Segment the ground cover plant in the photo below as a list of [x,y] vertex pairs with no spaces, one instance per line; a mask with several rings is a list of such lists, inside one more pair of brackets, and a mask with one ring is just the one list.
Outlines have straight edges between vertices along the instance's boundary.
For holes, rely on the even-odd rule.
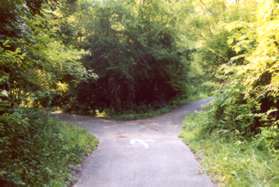
[[96,138],[84,130],[67,123],[59,121],[55,119],[47,117],[47,114],[33,109],[18,109],[10,114],[5,114],[0,117],[0,138],[1,136],[0,146],[1,150],[0,155],[1,163],[0,163],[1,185],[4,180],[11,184],[18,186],[63,186],[68,185],[73,181],[72,168],[76,165],[80,164],[84,157],[93,151],[96,147],[98,142]]
[[206,173],[210,175],[213,180],[220,186],[276,186],[279,184],[278,175],[279,177],[278,169],[279,163],[278,150],[275,150],[274,147],[270,147],[270,131],[264,131],[260,134],[254,137],[249,139],[242,137],[238,134],[232,134],[221,129],[217,129],[212,131],[208,131],[209,120],[212,116],[206,111],[190,114],[185,120],[183,130],[180,136],[191,148],[199,159]]

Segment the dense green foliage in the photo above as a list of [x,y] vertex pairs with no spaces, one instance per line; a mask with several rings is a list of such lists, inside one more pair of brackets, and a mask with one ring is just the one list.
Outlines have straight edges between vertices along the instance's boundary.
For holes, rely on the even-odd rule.
[[[206,12],[218,13],[210,18],[209,26],[214,25],[213,34],[205,35],[199,39],[202,44],[195,55],[194,62],[202,64],[202,68],[209,68],[210,72],[205,74],[218,85],[213,101],[204,111],[191,117],[186,120],[182,136],[187,143],[196,151],[201,153],[205,165],[209,172],[217,176],[217,180],[225,185],[238,186],[275,186],[279,184],[278,178],[279,124],[279,46],[279,2],[271,1],[238,1],[226,7],[224,12],[217,12],[216,7],[224,2],[207,1],[213,6],[207,6]],[[208,20],[205,15],[201,15],[198,19]],[[221,13],[222,17],[218,17]]]
[[[65,123],[60,122],[56,120],[48,118],[46,113],[39,112],[32,109],[18,109],[10,114],[5,114],[0,117],[0,135],[1,139],[0,144],[1,151],[0,152],[0,176],[6,180],[11,182],[19,186],[63,186],[71,181],[71,170],[70,166],[77,164],[97,146],[97,140],[86,131]],[[1,179],[0,184],[3,185]]]
[[185,93],[187,58],[189,53],[185,47],[178,47],[177,42],[177,29],[178,19],[177,8],[171,8],[172,2],[158,0],[141,2],[137,1],[107,1],[97,2],[93,5],[88,4],[82,19],[88,19],[91,23],[85,22],[86,35],[80,45],[89,52],[84,56],[83,61],[86,68],[95,72],[99,78],[95,79],[88,79],[84,81],[78,86],[77,97],[78,104],[86,110],[98,108],[101,109],[112,109],[117,111],[121,111],[129,109],[135,109],[139,106],[146,105],[161,105],[166,103],[175,96]]
[[[244,137],[251,137],[262,131],[272,131],[269,138],[273,141],[274,148],[278,148],[279,101],[278,99],[279,87],[278,83],[279,71],[279,50],[278,46],[279,34],[278,20],[279,16],[278,3],[271,1],[266,1],[253,6],[245,4],[244,5],[238,4],[227,8],[235,10],[232,16],[229,11],[225,15],[229,17],[234,17],[227,22],[219,21],[216,23],[223,26],[223,31],[227,33],[225,37],[209,38],[202,49],[209,46],[213,50],[222,52],[222,56],[229,60],[215,64],[217,71],[213,71],[216,75],[216,81],[221,83],[217,92],[212,106],[209,110],[211,117],[208,121],[208,131],[218,130],[222,129],[223,134],[238,134]],[[245,18],[247,19],[234,20],[236,10],[241,16],[244,8],[248,11],[257,15],[256,19]],[[218,43],[227,46],[220,49],[211,46],[212,42]],[[229,49],[230,53],[223,53]],[[250,14],[245,11],[245,15]]]
[[64,20],[57,15],[62,9],[64,2],[41,0],[43,1],[17,0],[5,0],[0,2],[0,101],[0,186],[6,185],[11,183],[20,186],[63,186],[69,182],[71,178],[71,174],[70,165],[77,164],[83,157],[94,149],[97,143],[95,138],[84,131],[51,119],[48,116],[48,112],[41,112],[34,108],[39,108],[51,106],[52,102],[63,96],[66,92],[68,87],[76,85],[79,80],[85,78],[87,74],[86,70],[79,60],[84,51],[69,45],[65,45],[63,40],[59,39],[62,32],[60,28],[60,23]]
[[[65,46],[59,38],[59,19],[55,16],[55,12],[51,12],[51,4],[38,5],[39,8],[34,10],[28,6],[30,2],[20,1],[7,1],[7,6],[1,6],[4,10],[4,21],[0,31],[1,36],[0,55],[1,70],[0,84],[2,91],[2,95],[5,94],[8,98],[9,104],[14,107],[19,105],[32,103],[45,106],[50,104],[51,98],[55,95],[63,94],[68,84],[74,84],[74,79],[80,79],[86,75],[86,70],[78,60],[83,52],[70,46]],[[40,9],[42,5],[46,8]],[[30,6],[34,6],[32,2]]]
[[211,115],[206,112],[201,112],[190,115],[186,118],[181,136],[183,139],[191,148],[200,159],[205,171],[221,186],[278,186],[279,182],[278,178],[279,174],[278,166],[279,168],[278,152],[275,153],[267,148],[269,147],[265,142],[267,133],[263,133],[252,139],[246,140],[236,135],[232,135],[222,136],[222,131],[218,130],[210,132],[207,130],[208,126],[208,119]]
[[[224,86],[217,95],[212,110],[212,112],[215,117],[213,122],[210,128],[223,128],[233,132],[238,132],[244,136],[252,135],[259,132],[262,128],[273,129],[274,135],[274,146],[279,148],[278,140],[279,110],[279,99],[278,101],[279,87],[278,81],[279,73],[279,49],[278,45],[279,37],[279,29],[278,25],[279,15],[278,4],[274,3],[263,3],[258,5],[258,19],[254,22],[245,22],[241,24],[235,23],[229,25],[234,32],[228,39],[228,43],[237,55],[231,58],[231,63],[222,67],[225,74],[223,80],[229,80],[229,84]],[[226,78],[229,73],[231,78]]]

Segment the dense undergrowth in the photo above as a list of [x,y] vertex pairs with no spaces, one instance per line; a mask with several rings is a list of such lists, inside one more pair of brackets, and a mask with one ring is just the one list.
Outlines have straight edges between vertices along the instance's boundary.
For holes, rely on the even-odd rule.
[[42,0],[1,0],[0,7],[0,124],[0,186],[12,185],[21,186],[67,186],[71,180],[71,169],[72,165],[78,164],[84,156],[92,151],[96,147],[97,141],[94,137],[83,130],[73,126],[50,118],[48,112],[40,112],[45,110],[56,100],[53,98],[62,97],[66,92],[68,87],[76,85],[79,80],[89,76],[79,60],[84,52],[73,45],[64,42],[62,36],[64,32],[62,26],[68,15],[68,3],[64,1]]
[[268,130],[261,133],[254,137],[246,138],[237,133],[232,133],[223,129],[217,129],[209,131],[212,115],[206,111],[192,114],[188,116],[184,122],[184,127],[181,136],[187,145],[188,144],[200,159],[205,171],[221,186],[277,186],[279,183],[279,154],[270,143],[270,133]]
[[48,114],[30,109],[19,109],[10,114],[5,114],[0,117],[0,135],[1,139],[0,144],[0,180],[0,186],[5,185],[4,181],[6,181],[6,185],[9,183],[18,186],[65,186],[69,185],[72,179],[71,169],[76,165],[80,163],[82,159],[96,148],[97,142],[96,138],[84,130],[67,123],[46,117]]
[[[218,18],[214,17],[216,28],[215,33],[209,38],[205,38],[205,42],[199,53],[199,57],[212,63],[219,58],[212,58],[221,55],[221,63],[214,65],[216,70],[212,71],[215,81],[219,82],[219,86],[214,96],[213,102],[201,112],[194,114],[186,119],[182,135],[183,139],[191,146],[200,157],[207,171],[212,175],[216,177],[217,181],[226,186],[279,186],[279,180],[279,78],[279,48],[278,44],[279,38],[279,28],[278,24],[279,16],[279,5],[278,1],[248,1],[252,4],[240,4],[224,13],[225,17]],[[236,17],[236,12],[242,16]],[[209,47],[211,52],[206,51]],[[252,12],[256,17],[251,16]]]

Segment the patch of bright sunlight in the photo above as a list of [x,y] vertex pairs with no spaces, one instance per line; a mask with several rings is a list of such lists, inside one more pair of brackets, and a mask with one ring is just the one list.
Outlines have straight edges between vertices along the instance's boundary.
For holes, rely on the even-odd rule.
[[107,117],[107,113],[104,111],[101,112],[97,109],[95,110],[96,114],[97,119],[98,118],[102,118]]

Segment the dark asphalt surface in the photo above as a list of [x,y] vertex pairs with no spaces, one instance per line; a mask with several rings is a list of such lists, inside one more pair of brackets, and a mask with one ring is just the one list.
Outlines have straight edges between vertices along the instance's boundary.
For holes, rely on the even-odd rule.
[[200,166],[190,149],[177,137],[181,129],[182,121],[187,113],[197,110],[203,105],[208,103],[209,99],[204,99],[186,105],[169,113],[156,117],[142,120],[126,121],[118,121],[99,119],[83,116],[62,114],[59,118],[76,123],[96,135],[100,142],[98,149],[84,161],[78,180],[74,187],[208,187],[215,186],[207,176],[201,172]]

